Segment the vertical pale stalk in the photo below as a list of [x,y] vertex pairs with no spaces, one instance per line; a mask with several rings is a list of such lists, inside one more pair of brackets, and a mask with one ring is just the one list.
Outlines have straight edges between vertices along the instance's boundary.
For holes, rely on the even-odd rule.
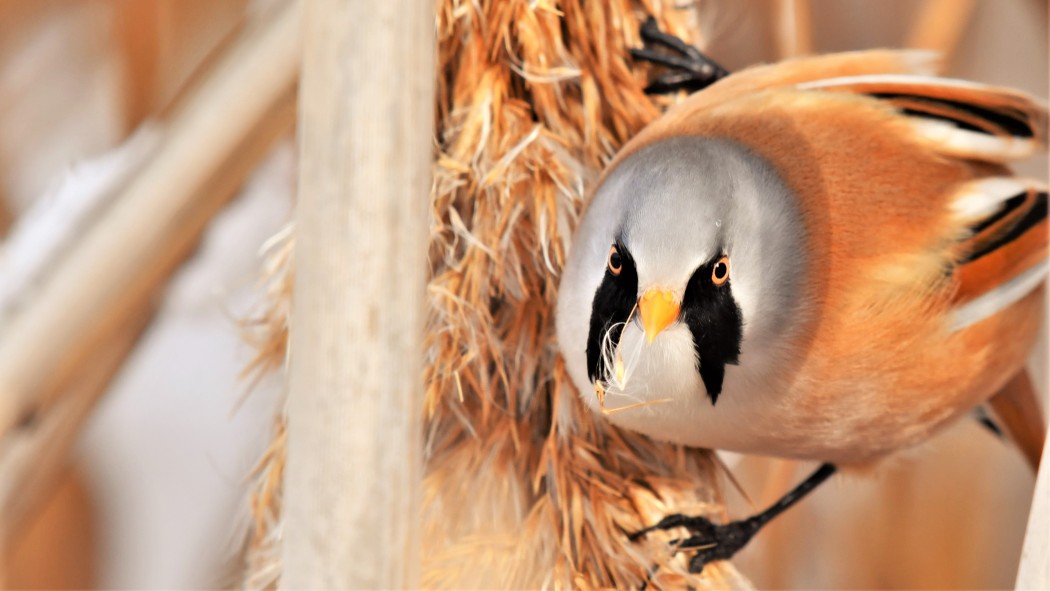
[[410,588],[419,586],[423,316],[428,232],[426,217],[431,178],[434,84],[434,10],[430,0],[391,0],[379,2],[315,1],[306,2],[300,108],[301,173],[296,218],[297,238],[291,336],[290,395],[288,406],[288,451],[285,478],[282,587],[289,588]]
[[1049,437],[1043,447],[1042,462],[1035,487],[1032,505],[1015,587],[1017,589],[1050,589],[1050,439]]
[[774,27],[778,59],[786,59],[811,54],[815,51],[813,45],[812,22],[810,0],[778,0],[775,5],[774,15],[775,19]]
[[907,36],[905,47],[932,50],[941,55],[940,64],[949,65],[958,47],[963,34],[970,22],[976,3],[972,0],[924,0]]

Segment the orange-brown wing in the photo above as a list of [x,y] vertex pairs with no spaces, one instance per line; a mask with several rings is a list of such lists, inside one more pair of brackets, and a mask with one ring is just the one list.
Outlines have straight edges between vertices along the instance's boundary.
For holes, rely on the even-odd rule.
[[[937,154],[965,161],[985,161],[986,165],[975,165],[976,180],[961,186],[951,198],[950,206],[965,227],[953,249],[957,252],[953,272],[957,287],[954,303],[960,305],[982,296],[991,301],[1026,272],[1031,272],[1027,285],[1012,286],[1013,296],[1019,298],[1035,287],[1041,279],[1033,268],[1046,265],[1048,240],[1046,184],[1038,181],[1010,177],[1009,171],[996,164],[1026,157],[1046,146],[1048,117],[1045,103],[1018,91],[965,81],[893,74],[863,74],[808,81],[795,86],[802,89],[845,92],[871,97],[891,107],[911,122],[916,133],[928,140],[927,145]],[[985,317],[997,309],[994,305],[985,309]],[[962,318],[959,323],[971,323],[975,320]]]
[[808,81],[796,86],[801,89],[849,92],[874,97],[913,119],[920,133],[935,141],[940,151],[952,157],[1000,162],[1025,158],[1047,143],[1047,108],[1043,102],[1019,91],[966,81],[921,76],[884,74],[869,74]]
[[1016,90],[963,81],[894,74],[863,74],[808,81],[795,86],[800,89],[847,92],[877,99],[904,117],[934,154],[964,161],[982,161],[986,164],[973,164],[975,180],[959,185],[948,203],[961,227],[958,243],[951,248],[956,252],[953,273],[957,288],[953,302],[958,307],[982,297],[985,305],[960,309],[958,324],[966,326],[997,311],[1035,288],[1042,279],[1039,269],[1046,265],[1048,243],[1046,183],[1013,177],[999,164],[1029,156],[1047,144],[1047,107],[1043,102]]

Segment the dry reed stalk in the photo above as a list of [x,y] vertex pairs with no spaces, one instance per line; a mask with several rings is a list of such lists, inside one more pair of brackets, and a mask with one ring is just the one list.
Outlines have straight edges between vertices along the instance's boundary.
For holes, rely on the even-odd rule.
[[52,490],[48,491],[40,509],[24,526],[17,539],[11,540],[12,545],[6,552],[0,549],[0,589],[85,589],[97,587],[98,575],[96,556],[98,529],[87,479],[75,466],[66,466],[57,478]]
[[[429,318],[425,349],[424,587],[639,587],[653,573],[654,585],[705,588],[748,585],[727,563],[714,563],[700,576],[684,574],[682,557],[673,558],[665,539],[632,544],[625,533],[676,511],[722,515],[713,462],[707,453],[659,443],[612,427],[586,409],[569,380],[554,343],[552,313],[567,243],[590,184],[619,147],[661,111],[642,91],[648,70],[629,61],[626,48],[640,45],[638,26],[647,13],[655,15],[663,29],[687,37],[686,13],[661,3],[508,0],[488,3],[444,0],[438,3],[437,149],[431,204]],[[280,444],[274,444],[260,473],[253,504],[258,526],[250,541],[246,586],[272,586],[281,571],[272,545],[281,537],[276,523],[281,493],[275,474],[283,470]],[[282,365],[287,347],[290,241],[274,251],[286,264],[271,267],[270,310],[255,321],[260,352],[254,366],[261,370]]]
[[937,51],[943,58],[937,63],[941,69],[948,67],[977,4],[974,0],[925,0],[906,38],[905,47]]
[[9,201],[1,188],[0,190],[0,238],[4,237],[13,220],[13,216],[8,205]]
[[95,343],[87,363],[77,377],[77,381],[47,413],[35,417],[7,441],[0,456],[0,532],[0,545],[8,543],[18,534],[24,522],[32,515],[56,482],[66,465],[69,450],[75,442],[81,426],[113,377],[117,373],[153,314],[154,301],[140,301],[124,329],[103,341]]
[[266,141],[286,132],[294,120],[293,105],[298,43],[297,12],[292,7],[258,22],[215,68],[199,90],[191,94],[172,118],[168,134],[157,153],[100,220],[60,262],[35,299],[23,309],[0,339],[0,433],[6,433],[30,410],[42,411],[57,397],[95,340],[122,321],[122,311],[133,298],[153,296],[177,261],[186,257],[207,220],[232,194],[228,187],[236,185],[265,152]]
[[773,12],[775,33],[778,59],[786,59],[814,53],[812,29],[812,10],[810,0],[777,0],[776,8]]
[[138,2],[131,0],[116,5],[116,30],[125,73],[122,79],[124,104],[122,111],[126,129],[133,129],[152,113],[157,94],[157,85],[159,58],[159,29],[161,25],[158,2]]
[[287,459],[285,467],[282,543],[282,588],[362,588],[413,589],[420,585],[422,456],[422,366],[427,230],[427,199],[431,178],[435,47],[432,0],[391,0],[359,3],[310,0],[303,3],[303,61],[300,88],[298,201],[294,218],[298,233],[294,264],[296,269],[287,412]]
[[1016,581],[1015,589],[1050,589],[1050,459],[1050,437],[1044,443],[1042,456],[1044,460],[1039,471],[1033,495],[1033,501]]
[[294,123],[298,40],[297,12],[293,7],[260,17],[214,66],[195,91],[187,94],[171,119],[162,146],[64,259],[60,260],[34,300],[24,307],[0,340],[0,432],[5,433],[0,455],[0,534],[9,535],[61,462],[78,428],[139,334],[170,274],[191,253],[208,221],[224,205],[277,139],[287,134]]

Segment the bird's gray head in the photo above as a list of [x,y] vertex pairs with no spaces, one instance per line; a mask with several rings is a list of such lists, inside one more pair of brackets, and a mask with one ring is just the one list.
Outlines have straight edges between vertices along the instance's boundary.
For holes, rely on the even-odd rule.
[[[667,372],[696,371],[712,404],[723,390],[726,365],[752,366],[757,372],[784,342],[785,331],[793,325],[801,279],[805,274],[803,227],[796,202],[769,162],[739,144],[723,139],[683,136],[657,142],[630,155],[605,177],[579,225],[562,282],[558,311],[558,337],[575,382],[582,390],[600,380],[604,386],[623,378],[624,369],[616,367],[628,330],[646,336],[631,359],[646,355],[646,349],[659,350],[661,337],[670,342],[675,331],[683,341],[692,338],[691,367],[662,367]],[[665,349],[660,358],[670,358]]]

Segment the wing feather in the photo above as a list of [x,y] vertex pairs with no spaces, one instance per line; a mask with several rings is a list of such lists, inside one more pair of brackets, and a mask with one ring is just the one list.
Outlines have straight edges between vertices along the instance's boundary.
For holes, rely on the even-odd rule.
[[1004,162],[1026,158],[1047,143],[1047,103],[1020,91],[966,81],[899,74],[866,74],[808,81],[796,85],[800,89],[850,92],[874,97],[912,118],[916,131],[933,143],[945,154],[957,157],[995,162]]
[[[954,297],[954,325],[956,329],[964,328],[998,312],[1028,294],[1040,285],[1047,273],[1046,263],[1050,238],[1047,219],[1048,194],[1046,186],[1036,181],[1028,181],[1024,187],[1025,179],[1003,179],[993,178],[971,183],[955,202],[957,211],[969,216],[970,232],[960,241],[954,276],[958,288]],[[1024,189],[1013,194],[1003,190],[1011,187]],[[995,207],[990,207],[991,200],[997,200]],[[974,217],[974,211],[982,211],[981,215]]]

